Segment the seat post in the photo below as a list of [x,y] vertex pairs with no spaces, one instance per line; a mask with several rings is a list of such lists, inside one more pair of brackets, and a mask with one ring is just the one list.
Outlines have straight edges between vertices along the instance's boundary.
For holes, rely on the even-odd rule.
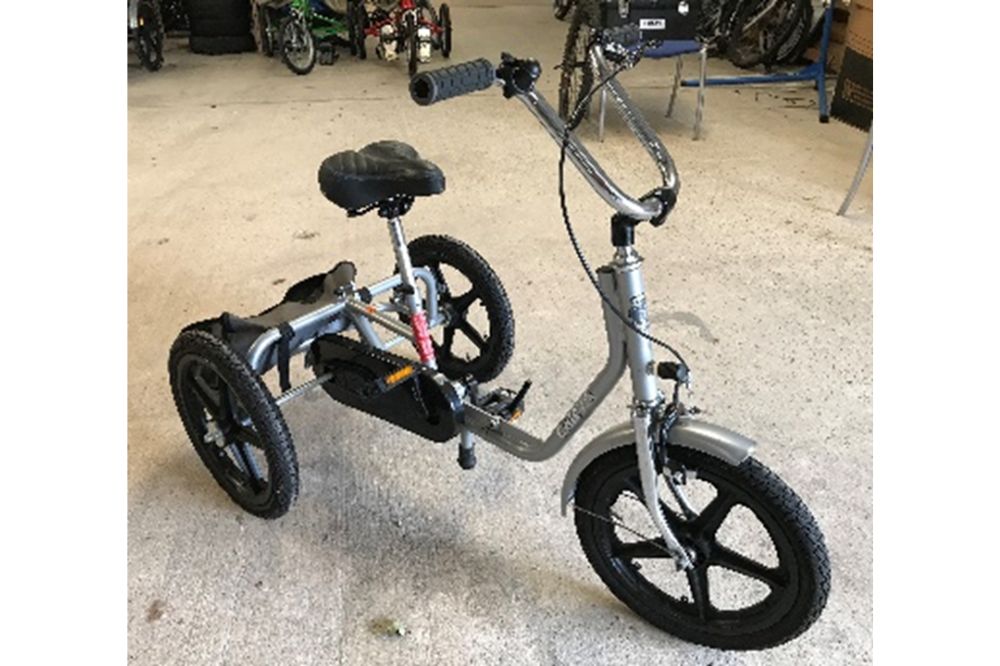
[[413,272],[413,268],[404,233],[400,214],[393,214],[387,217],[390,236],[401,281],[401,290],[404,295],[404,300],[410,315],[410,322],[416,347],[422,363],[432,368],[436,368],[436,360],[422,303]]

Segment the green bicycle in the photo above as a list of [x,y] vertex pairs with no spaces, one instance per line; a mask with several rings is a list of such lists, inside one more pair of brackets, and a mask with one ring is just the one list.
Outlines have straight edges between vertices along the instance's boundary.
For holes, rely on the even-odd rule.
[[280,21],[277,33],[282,60],[291,71],[298,75],[304,75],[311,72],[317,62],[317,42],[331,41],[339,45],[351,45],[341,34],[347,32],[347,23],[345,15],[316,0],[292,0],[288,5],[288,15]]

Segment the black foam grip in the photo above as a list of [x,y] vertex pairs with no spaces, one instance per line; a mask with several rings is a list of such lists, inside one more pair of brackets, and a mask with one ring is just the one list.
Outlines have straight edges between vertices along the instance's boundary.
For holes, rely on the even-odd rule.
[[630,47],[637,44],[641,41],[641,32],[639,26],[635,24],[626,24],[617,27],[604,30],[603,35],[603,40],[605,44],[618,44],[626,47]]
[[496,70],[488,60],[482,58],[433,71],[420,73],[412,78],[410,85],[411,98],[418,104],[426,106],[443,100],[486,89],[493,85],[496,77]]

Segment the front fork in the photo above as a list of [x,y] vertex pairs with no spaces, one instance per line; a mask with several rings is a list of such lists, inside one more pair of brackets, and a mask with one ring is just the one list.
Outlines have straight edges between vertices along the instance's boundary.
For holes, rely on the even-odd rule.
[[693,562],[670,527],[663,512],[659,495],[655,457],[657,442],[652,435],[656,413],[666,399],[657,388],[654,355],[651,341],[637,331],[648,332],[648,311],[641,268],[642,260],[630,245],[617,246],[613,262],[620,309],[635,329],[626,326],[626,346],[633,387],[634,400],[632,414],[637,458],[644,502],[652,520],[662,536],[666,548],[674,558],[679,568],[688,569],[693,568]]
[[667,522],[659,495],[655,457],[656,442],[650,434],[653,429],[653,421],[651,413],[644,407],[637,407],[633,414],[633,425],[636,437],[636,453],[644,502],[654,524],[662,535],[666,548],[674,558],[679,569],[687,570],[694,566],[689,554],[680,543]]

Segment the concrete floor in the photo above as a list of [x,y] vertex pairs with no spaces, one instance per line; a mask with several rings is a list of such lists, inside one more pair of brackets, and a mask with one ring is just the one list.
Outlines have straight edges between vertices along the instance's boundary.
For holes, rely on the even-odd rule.
[[[365,280],[384,277],[393,265],[383,225],[377,218],[348,219],[318,192],[315,170],[326,155],[385,137],[409,142],[442,167],[449,181],[446,195],[418,202],[406,221],[409,234],[446,233],[461,237],[487,257],[507,285],[517,319],[518,352],[500,380],[508,387],[535,380],[523,426],[546,434],[603,360],[603,330],[595,297],[572,253],[557,211],[555,146],[522,107],[492,91],[429,108],[417,108],[407,100],[405,66],[347,58],[304,77],[292,76],[279,61],[252,54],[211,58],[190,54],[183,43],[170,43],[165,69],[152,75],[129,65],[129,660],[138,664],[624,664],[647,660],[675,664],[853,664],[870,661],[872,640],[871,176],[846,219],[834,215],[856,167],[865,137],[840,123],[817,124],[813,91],[785,88],[709,91],[704,142],[689,139],[695,94],[682,91],[673,120],[663,118],[669,63],[647,63],[622,77],[675,156],[685,184],[680,203],[666,228],[639,230],[655,330],[684,350],[695,371],[695,401],[714,420],[759,439],[758,455],[804,497],[825,531],[833,562],[833,589],[826,612],[809,632],[789,645],[764,653],[724,653],[687,644],[649,627],[613,598],[585,562],[570,519],[559,516],[557,492],[576,449],[600,430],[625,418],[623,385],[565,452],[546,464],[525,463],[482,444],[475,472],[460,471],[452,445],[433,445],[316,396],[286,408],[301,464],[301,497],[286,518],[267,523],[242,512],[217,487],[192,450],[173,407],[166,376],[167,349],[183,324],[227,310],[252,314],[277,301],[289,283],[351,257]],[[546,68],[540,89],[554,101],[565,25],[553,20],[546,0],[499,6],[457,0],[454,60],[498,56],[501,50],[538,57]],[[611,122],[607,139],[593,150],[628,192],[648,190],[655,173],[620,122]],[[608,256],[608,210],[575,174],[567,187],[578,234],[595,264]],[[404,624],[408,635],[390,638],[372,626],[387,618]]]

